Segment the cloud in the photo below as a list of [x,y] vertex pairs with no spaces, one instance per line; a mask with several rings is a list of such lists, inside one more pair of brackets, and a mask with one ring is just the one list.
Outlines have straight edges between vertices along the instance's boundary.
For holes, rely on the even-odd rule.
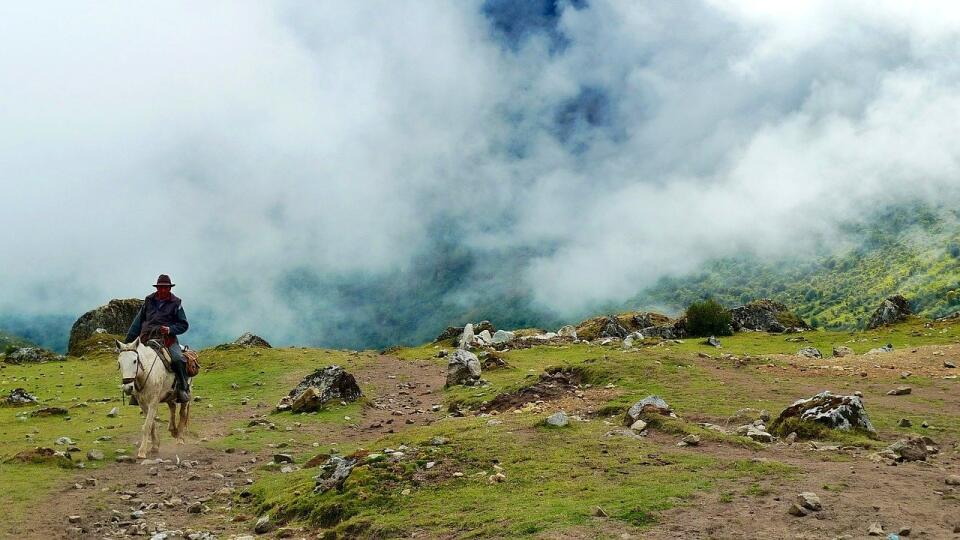
[[200,338],[209,342],[251,328],[283,342],[362,345],[423,336],[431,328],[464,318],[476,307],[510,303],[511,322],[570,317],[633,294],[663,275],[690,271],[709,258],[747,251],[773,256],[808,248],[876,206],[907,199],[956,200],[960,145],[951,134],[960,119],[959,75],[953,52],[960,36],[960,10],[947,3],[905,7],[896,2],[542,2],[525,9],[492,0],[487,2],[255,3],[217,2],[146,7],[122,2],[86,6],[65,2],[0,7],[0,152],[5,207],[0,222],[5,233],[0,312],[27,315],[81,312],[112,297],[141,296],[159,272],[172,273],[189,307],[203,314]]

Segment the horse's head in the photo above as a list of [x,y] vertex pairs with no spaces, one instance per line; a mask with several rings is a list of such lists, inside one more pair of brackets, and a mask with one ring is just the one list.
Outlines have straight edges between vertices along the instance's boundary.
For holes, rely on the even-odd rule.
[[116,349],[118,353],[118,367],[121,373],[124,393],[130,395],[134,389],[134,382],[140,368],[141,370],[138,349],[140,345],[140,340],[138,337],[135,341],[129,344],[125,344],[117,340],[116,343]]

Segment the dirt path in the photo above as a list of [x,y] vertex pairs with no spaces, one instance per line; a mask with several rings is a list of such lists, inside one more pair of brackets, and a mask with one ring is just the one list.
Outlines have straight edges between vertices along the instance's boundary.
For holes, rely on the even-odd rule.
[[[159,455],[135,464],[114,464],[81,473],[41,505],[45,510],[23,530],[14,532],[18,538],[116,538],[137,535],[151,536],[156,531],[208,532],[219,538],[251,533],[255,516],[234,515],[232,502],[238,494],[242,499],[245,486],[256,481],[258,467],[271,461],[275,453],[292,453],[300,464],[320,450],[311,444],[303,443],[282,448],[264,448],[258,451],[237,450],[217,451],[204,446],[205,441],[213,441],[230,432],[237,423],[252,419],[274,420],[266,411],[252,407],[236,413],[218,416],[214,422],[201,425],[194,424],[195,436],[180,447],[164,432]],[[403,361],[391,356],[380,356],[370,367],[354,373],[362,389],[371,400],[352,424],[316,424],[304,419],[297,428],[299,435],[306,434],[319,445],[371,439],[415,425],[431,423],[443,413],[430,411],[432,405],[441,403],[445,374],[443,368],[433,363]],[[137,440],[117,441],[118,446],[131,446]],[[79,523],[69,523],[69,516],[79,516]],[[300,420],[288,415],[283,419]]]

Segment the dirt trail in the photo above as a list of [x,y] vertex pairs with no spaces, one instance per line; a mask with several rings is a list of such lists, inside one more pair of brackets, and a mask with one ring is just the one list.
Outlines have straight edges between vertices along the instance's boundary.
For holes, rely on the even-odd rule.
[[[371,403],[363,408],[353,424],[316,424],[304,419],[297,431],[298,436],[306,434],[321,447],[303,443],[281,448],[264,448],[258,451],[218,451],[206,447],[203,441],[213,441],[230,432],[238,422],[259,418],[268,411],[252,407],[230,415],[220,415],[211,423],[192,425],[194,432],[187,444],[178,446],[164,430],[159,454],[137,464],[111,464],[99,469],[81,472],[40,506],[46,510],[21,530],[9,531],[19,538],[118,538],[137,534],[139,524],[144,524],[139,534],[148,537],[158,530],[209,532],[219,538],[228,538],[235,534],[251,534],[256,517],[240,515],[236,519],[229,511],[234,497],[257,478],[257,467],[271,461],[275,453],[292,453],[300,464],[329,444],[376,438],[380,435],[399,431],[414,425],[431,423],[443,413],[431,411],[431,405],[441,403],[445,373],[442,367],[432,363],[403,361],[391,356],[380,356],[371,366],[354,373]],[[300,418],[287,415],[274,419],[268,415],[264,420],[297,422]],[[80,523],[69,524],[68,516],[80,516]],[[117,441],[118,446],[129,446],[138,441]],[[143,519],[134,518],[136,511],[143,511]]]

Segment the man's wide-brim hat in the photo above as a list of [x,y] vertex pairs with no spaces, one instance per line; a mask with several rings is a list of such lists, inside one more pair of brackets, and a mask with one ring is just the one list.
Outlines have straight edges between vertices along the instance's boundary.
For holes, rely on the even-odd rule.
[[171,282],[171,278],[166,274],[162,274],[158,276],[157,281],[154,287],[158,287],[163,286],[172,287],[176,285]]

